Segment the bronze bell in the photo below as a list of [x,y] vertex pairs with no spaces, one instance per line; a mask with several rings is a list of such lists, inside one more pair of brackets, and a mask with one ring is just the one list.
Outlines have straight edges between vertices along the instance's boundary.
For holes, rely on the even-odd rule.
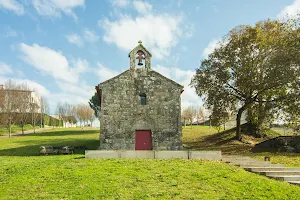
[[143,65],[142,61],[144,58],[145,60],[143,51],[140,50],[136,53],[139,55],[135,58],[139,60],[138,63],[139,66]]
[[143,60],[139,59],[138,64],[139,66],[143,65],[142,61]]

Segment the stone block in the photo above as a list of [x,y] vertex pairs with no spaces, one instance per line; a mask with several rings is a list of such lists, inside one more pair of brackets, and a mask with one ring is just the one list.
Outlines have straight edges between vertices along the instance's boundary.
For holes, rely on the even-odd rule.
[[154,151],[149,151],[145,150],[145,151],[125,150],[121,150],[120,153],[120,158],[139,158],[150,159],[154,159]]
[[188,151],[155,151],[155,159],[168,159],[177,158],[184,159],[188,159]]
[[189,151],[189,159],[194,159],[211,160],[221,160],[222,157],[221,152],[222,151]]
[[85,153],[85,158],[119,158],[119,152],[115,150],[86,150]]

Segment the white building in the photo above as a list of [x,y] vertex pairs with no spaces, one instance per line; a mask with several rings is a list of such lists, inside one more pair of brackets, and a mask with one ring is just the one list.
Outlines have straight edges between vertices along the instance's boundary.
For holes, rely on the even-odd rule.
[[21,106],[28,105],[28,108],[24,111],[30,112],[41,113],[42,107],[41,98],[38,93],[30,90],[7,89],[3,86],[3,85],[0,85],[0,101],[2,105],[0,105],[0,113],[1,111],[1,106],[4,111],[6,106],[10,104],[4,104],[10,102],[15,105],[14,108],[9,108],[12,109],[16,109],[17,113],[18,107],[17,105]]

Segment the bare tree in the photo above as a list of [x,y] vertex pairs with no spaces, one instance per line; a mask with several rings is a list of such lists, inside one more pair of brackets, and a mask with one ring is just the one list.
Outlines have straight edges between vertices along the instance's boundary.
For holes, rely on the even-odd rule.
[[92,127],[92,125],[95,119],[94,110],[88,105],[82,104],[80,104],[76,106],[76,118],[77,116],[79,123],[80,121],[80,126],[84,125],[90,122]]
[[92,125],[95,119],[96,118],[94,114],[94,110],[91,108],[89,107],[91,106],[87,106],[86,108],[87,116],[88,119],[91,124],[91,128],[92,126]]
[[17,110],[19,121],[18,119],[20,126],[21,124],[22,130],[22,134],[24,134],[24,125],[27,123],[30,116],[31,100],[31,92],[33,91],[30,91],[26,83],[22,83],[24,84],[20,84],[19,89],[19,103],[18,110]]
[[63,122],[64,123],[64,127],[67,127],[67,123],[73,124],[77,123],[76,117],[79,118],[78,115],[77,106],[75,106],[66,102],[62,103],[60,101],[57,105],[57,111],[59,115],[59,117]]
[[201,119],[205,122],[207,116],[206,113],[205,109],[202,107],[200,107],[198,111],[198,114],[200,118]]
[[69,104],[65,104],[66,108],[66,115],[67,113],[68,122],[71,124],[75,124],[77,121],[75,117],[76,115],[76,106]]
[[182,113],[182,117],[185,127],[187,122],[189,122],[191,125],[193,118],[193,109],[191,106],[185,109],[183,109]]
[[31,98],[31,109],[32,119],[32,123],[34,131],[35,134],[35,129],[36,123],[37,121],[40,117],[39,113],[41,112],[41,98],[38,94],[37,92],[33,91]]
[[83,120],[83,113],[82,104],[80,104],[75,107],[76,111],[76,117],[78,120],[80,124],[80,128],[82,126]]
[[63,126],[64,128],[67,119],[66,118],[66,109],[64,104],[60,102],[58,102],[57,106],[57,110],[59,117],[59,119],[63,121]]
[[40,115],[41,128],[44,127],[45,121],[44,116],[46,115],[44,114],[49,114],[49,105],[47,99],[45,97],[41,97],[40,100],[40,105],[41,107],[40,112],[41,110]]
[[18,115],[18,110],[20,106],[20,89],[19,85],[14,82],[10,80],[7,80],[4,85],[4,89],[1,89],[0,92],[2,93],[1,95],[4,101],[0,104],[0,111],[2,112],[2,116],[4,116],[0,119],[2,120],[2,124],[4,124],[8,130],[9,137],[11,137],[11,127],[13,126],[17,119]]

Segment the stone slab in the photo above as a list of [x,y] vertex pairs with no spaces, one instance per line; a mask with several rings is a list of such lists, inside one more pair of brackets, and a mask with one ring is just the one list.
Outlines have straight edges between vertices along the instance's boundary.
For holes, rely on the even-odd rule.
[[155,159],[171,159],[176,158],[183,159],[187,159],[189,158],[188,153],[188,151],[155,151]]
[[114,150],[86,150],[85,153],[85,158],[119,158],[119,152]]
[[137,151],[131,150],[133,151],[127,150],[123,150],[119,151],[120,158],[137,158],[150,159],[154,159],[154,151],[149,151],[145,150],[141,151]]
[[149,150],[142,151],[128,150],[86,150],[85,153],[85,157],[88,158],[132,158],[153,159],[172,159],[176,158],[181,159],[192,159],[213,160],[221,160],[221,151],[185,151],[157,150],[153,151]]
[[194,159],[211,160],[221,160],[222,158],[221,151],[189,151],[189,159]]

